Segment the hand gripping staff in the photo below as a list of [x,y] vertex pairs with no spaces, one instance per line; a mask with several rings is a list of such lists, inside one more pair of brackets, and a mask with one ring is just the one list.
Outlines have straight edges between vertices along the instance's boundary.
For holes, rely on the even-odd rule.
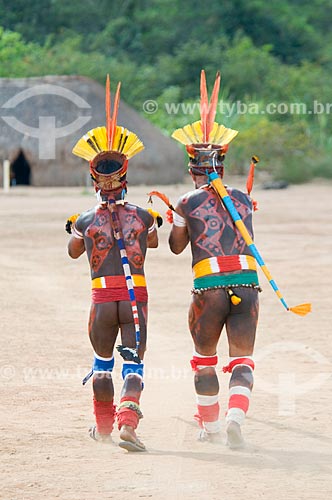
[[223,184],[221,179],[216,172],[213,172],[208,175],[210,183],[217,194],[221,199],[224,205],[228,211],[231,217],[253,256],[256,260],[282,304],[287,310],[299,315],[304,316],[311,311],[311,304],[307,303],[301,304],[293,307],[289,307],[283,297],[274,279],[266,266],[262,257],[259,252],[232,201],[226,189]]

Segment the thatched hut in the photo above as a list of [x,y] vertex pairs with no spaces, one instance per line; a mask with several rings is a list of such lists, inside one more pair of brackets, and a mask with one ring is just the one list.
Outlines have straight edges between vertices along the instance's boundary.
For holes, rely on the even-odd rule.
[[[16,183],[38,186],[77,186],[86,184],[88,168],[87,162],[73,155],[71,151],[75,143],[87,130],[105,124],[105,94],[104,87],[91,79],[75,76],[45,76],[47,77],[16,79],[0,78],[0,162],[8,158],[12,165],[12,176],[16,178]],[[131,160],[127,176],[130,184],[164,184],[181,182],[184,175],[184,154],[175,142],[164,135],[146,119],[123,102],[122,98],[119,110],[118,123],[136,133],[144,143],[146,149]],[[0,182],[2,182],[2,168],[0,168]],[[125,97],[125,88],[121,95]]]

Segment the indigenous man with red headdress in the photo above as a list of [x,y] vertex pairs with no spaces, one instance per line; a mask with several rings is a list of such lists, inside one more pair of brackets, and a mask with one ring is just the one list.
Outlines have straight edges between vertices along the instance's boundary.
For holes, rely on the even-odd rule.
[[[174,132],[173,137],[186,146],[189,157],[189,169],[195,188],[181,197],[175,208],[169,242],[172,252],[179,255],[190,242],[192,254],[192,266],[194,283],[189,314],[189,326],[194,345],[194,351],[191,364],[195,374],[194,378],[197,406],[197,419],[201,427],[199,440],[218,441],[221,435],[221,426],[219,416],[219,383],[215,368],[218,362],[217,347],[222,330],[226,328],[229,347],[229,363],[224,372],[231,372],[226,420],[227,443],[232,449],[243,446],[241,427],[248,409],[253,383],[254,360],[253,353],[258,315],[258,296],[259,286],[255,262],[242,236],[237,230],[229,213],[210,183],[209,176],[212,172],[223,178],[223,161],[230,142],[238,133],[214,122],[221,76],[217,74],[210,105],[208,101],[205,74],[202,70],[201,79],[201,120]],[[227,187],[227,191],[251,236],[253,203],[249,195],[239,190]]]
[[[89,334],[94,353],[92,370],[83,383],[91,376],[93,377],[93,403],[96,425],[90,429],[90,436],[97,441],[110,441],[116,417],[120,433],[120,446],[129,451],[144,451],[146,446],[137,438],[135,430],[142,415],[139,404],[143,383],[143,359],[146,343],[147,302],[148,298],[144,273],[144,264],[147,248],[154,248],[158,246],[158,239],[154,217],[147,211],[125,200],[128,160],[145,147],[135,134],[116,124],[120,93],[120,83],[117,89],[114,104],[113,116],[111,116],[110,91],[109,77],[107,78],[106,93],[106,127],[98,127],[88,132],[78,141],[73,150],[74,154],[90,161],[90,171],[99,202],[95,207],[67,222],[67,229],[72,235],[68,245],[69,255],[75,259],[86,251],[90,266],[92,283],[92,300],[89,324]],[[117,412],[114,403],[114,390],[112,376],[114,361],[113,351],[119,330],[121,334],[122,345],[117,347],[124,360],[122,371],[124,383]]]

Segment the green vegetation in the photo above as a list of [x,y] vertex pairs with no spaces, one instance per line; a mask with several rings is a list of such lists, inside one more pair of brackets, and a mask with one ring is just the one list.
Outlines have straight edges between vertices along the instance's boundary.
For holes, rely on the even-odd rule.
[[[90,77],[104,84],[106,72],[110,73],[113,82],[122,80],[122,98],[169,135],[176,128],[198,118],[197,106],[193,113],[188,113],[198,101],[200,69],[205,68],[210,90],[217,70],[222,72],[221,104],[217,120],[240,131],[239,135],[231,146],[227,161],[234,172],[245,172],[253,153],[261,157],[260,169],[266,169],[276,178],[296,182],[305,181],[316,176],[332,178],[330,155],[332,148],[332,106],[330,76],[332,65],[332,36],[329,25],[332,14],[332,0],[280,0],[277,4],[263,0],[212,0],[206,3],[195,0],[124,0],[120,2],[109,0],[12,0],[10,3],[0,0],[0,77],[21,77],[51,74],[78,74]],[[153,99],[158,105],[158,110],[150,114],[144,112],[143,103]],[[296,102],[302,109],[293,109]],[[179,107],[170,111],[171,104]]]

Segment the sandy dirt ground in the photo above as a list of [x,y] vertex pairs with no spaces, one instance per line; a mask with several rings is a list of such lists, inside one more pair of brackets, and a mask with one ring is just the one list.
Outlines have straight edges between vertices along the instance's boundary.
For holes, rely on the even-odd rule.
[[[148,448],[147,454],[129,454],[117,446],[119,431],[114,431],[114,445],[96,443],[88,437],[88,428],[93,423],[91,382],[82,388],[81,379],[91,369],[92,353],[87,334],[87,322],[90,299],[88,264],[85,255],[76,261],[69,259],[66,248],[68,237],[64,230],[65,218],[96,204],[92,191],[78,188],[14,188],[8,195],[0,193],[1,242],[0,247],[1,285],[0,438],[1,461],[0,498],[7,500],[88,500],[95,498],[128,500],[134,498],[171,499],[288,500],[332,498],[332,441],[331,426],[332,404],[331,324],[332,286],[332,184],[317,182],[276,191],[253,189],[260,208],[255,215],[256,244],[289,305],[312,301],[313,313],[303,318],[286,311],[260,271],[260,279],[263,289],[256,347],[256,382],[247,419],[243,431],[248,445],[244,451],[232,451],[223,446],[197,442],[197,426],[193,419],[195,404],[192,374],[189,363],[192,347],[187,325],[187,311],[190,300],[191,277],[189,249],[179,256],[171,255],[167,245],[169,226],[166,222],[160,230],[160,248],[148,251],[146,269],[150,299],[148,351],[146,357],[145,387],[141,402],[144,418],[139,425],[139,434]],[[222,374],[221,368],[229,359],[224,336],[219,345],[220,402],[223,416],[226,410],[228,375]],[[146,206],[146,187],[131,187],[128,196],[129,201]],[[187,185],[163,187],[173,202],[192,186]],[[114,374],[117,402],[121,385],[121,358],[116,354],[116,364]],[[235,179],[232,185],[241,188],[245,185],[243,180]],[[154,207],[165,213],[163,204],[156,200]]]

